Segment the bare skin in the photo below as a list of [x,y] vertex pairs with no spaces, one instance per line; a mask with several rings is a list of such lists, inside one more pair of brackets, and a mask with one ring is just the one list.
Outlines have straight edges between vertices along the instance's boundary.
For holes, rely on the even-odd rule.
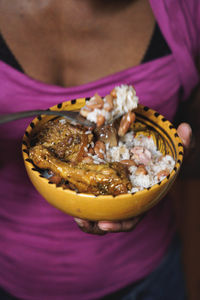
[[[116,8],[114,9],[113,0],[106,1],[94,0],[42,0],[0,0],[0,30],[10,48],[27,74],[32,77],[43,82],[53,84],[64,86],[73,86],[83,84],[100,78],[140,63],[150,40],[154,28],[155,20],[151,9],[147,0],[127,0],[123,1],[115,0],[115,4]],[[134,38],[129,38],[134,35]]]
[[[155,19],[148,0],[58,0],[0,0],[0,31],[11,50],[27,75],[35,79],[48,84],[53,84],[63,86],[75,86],[96,80],[103,77],[133,66],[139,65],[149,44],[155,23]],[[130,231],[134,228],[141,218],[133,218],[135,219],[118,222],[109,222],[101,221],[97,223],[78,219],[75,220],[82,230],[90,233],[101,234],[108,232]],[[184,143],[185,147],[189,147],[189,143],[191,134],[191,127],[187,124],[181,124],[178,129],[179,134]]]

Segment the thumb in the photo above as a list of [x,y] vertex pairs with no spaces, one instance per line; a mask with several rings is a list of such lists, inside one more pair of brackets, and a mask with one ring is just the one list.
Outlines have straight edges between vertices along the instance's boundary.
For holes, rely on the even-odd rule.
[[187,149],[191,146],[190,145],[192,137],[192,131],[191,126],[187,123],[182,123],[178,126],[177,131],[177,132],[182,141],[184,147]]

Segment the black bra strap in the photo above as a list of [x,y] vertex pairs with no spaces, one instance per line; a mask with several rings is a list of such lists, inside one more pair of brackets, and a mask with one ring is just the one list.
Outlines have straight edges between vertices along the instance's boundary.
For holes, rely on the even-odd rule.
[[4,61],[6,63],[16,69],[22,72],[23,72],[23,70],[22,68],[15,57],[12,53],[8,46],[7,45],[2,35],[0,33],[0,60]]
[[147,50],[145,54],[141,63],[143,63],[151,61],[158,58],[163,57],[172,53],[166,41],[163,36],[157,23],[156,23],[153,34],[151,39]]

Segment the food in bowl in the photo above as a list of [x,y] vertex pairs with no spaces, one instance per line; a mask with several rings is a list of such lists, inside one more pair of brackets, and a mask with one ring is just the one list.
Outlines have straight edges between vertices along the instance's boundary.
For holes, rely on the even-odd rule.
[[87,102],[85,106],[81,108],[80,113],[83,117],[87,118],[90,121],[96,123],[98,127],[99,127],[107,123],[124,115],[121,121],[122,122],[118,133],[120,135],[122,135],[126,132],[120,130],[124,129],[123,123],[131,123],[134,121],[135,117],[133,111],[138,105],[138,97],[136,96],[136,92],[133,86],[123,85],[119,86],[116,86],[109,94],[104,97],[100,97],[97,93]]
[[[81,115],[98,124],[95,129],[86,128],[80,125],[75,125],[70,123],[64,118],[55,118],[45,123],[39,131],[31,137],[31,143],[29,151],[29,155],[35,166],[43,172],[50,182],[54,183],[59,187],[76,191],[78,193],[84,193],[96,195],[111,195],[115,196],[123,194],[138,192],[150,187],[161,181],[170,174],[174,167],[175,163],[174,158],[165,151],[158,150],[157,144],[162,137],[154,130],[149,126],[135,120],[135,115],[134,111],[138,105],[138,98],[133,87],[123,85],[116,88],[108,95],[103,98],[96,94],[86,104],[80,111]],[[114,121],[110,123],[111,119],[115,119]]]
[[[44,128],[49,121],[58,120],[63,124],[67,121],[50,116],[40,115],[33,119],[27,128],[23,137],[22,152],[26,170],[29,177],[35,188],[48,203],[65,213],[75,217],[96,221],[101,220],[116,221],[128,219],[142,214],[150,209],[161,201],[173,184],[180,170],[184,154],[182,142],[178,135],[175,127],[163,116],[149,107],[138,104],[134,111],[136,118],[124,135],[133,131],[135,139],[141,135],[152,138],[157,150],[162,153],[162,156],[171,156],[175,162],[175,166],[168,176],[148,188],[144,188],[136,192],[131,191],[128,185],[128,193],[123,193],[121,188],[119,195],[111,192],[116,190],[114,184],[110,194],[107,194],[103,191],[96,195],[91,192],[79,192],[72,183],[63,179],[58,175],[47,169],[42,169],[34,165],[33,161],[30,157],[30,153],[34,146],[39,146],[38,140],[39,134]],[[118,131],[120,120],[115,120],[115,124],[104,124],[107,126],[97,127],[95,131],[95,136],[106,144],[109,139],[109,147],[115,147],[119,138]],[[79,110],[88,103],[89,98],[78,98],[70,101],[66,101],[49,108],[53,110]],[[84,148],[79,146],[79,138],[77,134],[76,141],[71,146],[66,153],[67,157],[76,161],[76,158],[82,157]],[[59,154],[63,155],[62,148],[62,139],[59,148]],[[51,148],[55,141],[48,139],[47,142],[51,143]],[[52,149],[51,153],[55,159],[56,154],[53,154],[56,149]],[[85,134],[89,134],[91,130],[84,129]],[[99,185],[92,184],[98,191]],[[73,127],[73,131],[78,129],[82,127]],[[85,145],[85,138],[80,141]],[[118,168],[115,168],[115,174],[117,175]],[[66,159],[62,155],[61,162]],[[70,143],[71,137],[68,141],[68,147]],[[83,159],[88,160],[88,155]],[[85,187],[89,186],[87,181]],[[76,149],[75,153],[72,149]],[[101,164],[94,164],[98,166]],[[72,130],[71,134],[74,135]],[[129,186],[131,181],[129,180]]]

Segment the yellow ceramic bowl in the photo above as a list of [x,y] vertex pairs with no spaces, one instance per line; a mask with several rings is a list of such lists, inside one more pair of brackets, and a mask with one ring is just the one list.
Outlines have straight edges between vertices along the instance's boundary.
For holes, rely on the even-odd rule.
[[[69,189],[64,189],[55,185],[50,183],[34,166],[29,157],[29,147],[32,134],[42,127],[44,123],[51,119],[53,116],[39,116],[32,121],[28,127],[23,138],[22,152],[26,169],[31,181],[39,193],[52,205],[62,211],[72,216],[90,220],[118,220],[127,219],[142,214],[151,208],[159,202],[169,190],[175,179],[182,163],[183,157],[183,146],[181,141],[174,126],[160,114],[153,110],[143,106],[139,105],[136,111],[136,123],[138,131],[142,131],[143,127],[147,125],[157,144],[158,148],[162,153],[171,155],[175,161],[175,166],[171,173],[161,182],[147,189],[131,194],[122,194],[115,197],[108,195],[95,196],[90,194],[78,193]],[[76,110],[85,105],[86,99],[82,98],[59,104],[51,108],[53,110]]]

